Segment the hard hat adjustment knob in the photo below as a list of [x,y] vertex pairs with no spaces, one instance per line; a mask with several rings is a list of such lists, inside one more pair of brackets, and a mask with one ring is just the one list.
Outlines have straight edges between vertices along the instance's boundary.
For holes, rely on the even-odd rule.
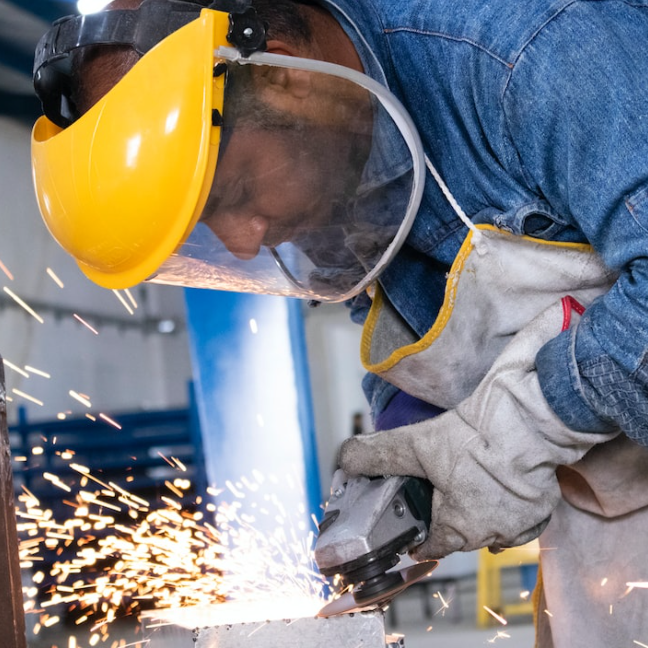
[[259,19],[255,9],[251,7],[239,14],[232,13],[229,17],[230,28],[226,39],[231,43],[246,57],[257,51],[263,51],[267,50],[266,37],[267,25]]

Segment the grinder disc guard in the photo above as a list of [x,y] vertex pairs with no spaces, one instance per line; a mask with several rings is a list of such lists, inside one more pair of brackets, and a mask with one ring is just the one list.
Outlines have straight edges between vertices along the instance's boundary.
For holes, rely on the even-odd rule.
[[319,611],[318,616],[326,617],[386,606],[398,594],[411,585],[430,575],[433,570],[439,565],[435,559],[418,563],[397,571],[391,571],[364,582],[327,604]]

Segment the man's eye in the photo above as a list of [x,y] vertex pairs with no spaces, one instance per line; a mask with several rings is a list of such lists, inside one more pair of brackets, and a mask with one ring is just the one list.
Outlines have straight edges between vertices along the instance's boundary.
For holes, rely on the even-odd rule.
[[230,208],[241,207],[248,199],[249,190],[248,189],[248,184],[245,178],[239,177],[230,187],[225,196],[225,206]]

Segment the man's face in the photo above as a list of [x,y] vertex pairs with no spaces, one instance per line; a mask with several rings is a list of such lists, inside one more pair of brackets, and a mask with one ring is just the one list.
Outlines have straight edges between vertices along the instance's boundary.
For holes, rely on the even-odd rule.
[[252,128],[238,130],[233,133],[224,154],[219,161],[211,195],[201,220],[215,233],[232,254],[241,259],[250,259],[257,255],[262,245],[273,247],[295,238],[307,225],[315,226],[326,219],[327,204],[323,204],[325,179],[315,159],[303,152],[292,152],[286,139],[271,131]]
[[263,246],[272,248],[286,242],[299,240],[305,234],[336,225],[334,213],[354,195],[368,151],[371,134],[371,109],[366,93],[358,88],[351,91],[347,82],[317,73],[267,66],[235,66],[230,69],[228,81],[236,89],[225,93],[225,124],[222,135],[221,152],[210,197],[201,219],[238,259],[252,259]]
[[309,231],[320,230],[336,225],[333,216],[336,205],[347,200],[348,185],[353,184],[357,170],[349,168],[341,173],[348,163],[348,148],[328,129],[311,129],[307,137],[287,131],[276,131],[251,126],[234,130],[218,163],[211,194],[203,213],[202,221],[212,230],[232,254],[241,259],[251,259],[257,255],[261,246],[276,247],[282,243],[295,240]]

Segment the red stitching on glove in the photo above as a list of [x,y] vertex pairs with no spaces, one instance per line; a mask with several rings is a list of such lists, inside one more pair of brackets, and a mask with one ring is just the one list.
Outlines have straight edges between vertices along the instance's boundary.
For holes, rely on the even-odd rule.
[[568,295],[562,298],[563,316],[563,320],[562,331],[569,329],[571,323],[572,311],[575,311],[578,315],[582,315],[585,311],[585,307],[573,297]]

